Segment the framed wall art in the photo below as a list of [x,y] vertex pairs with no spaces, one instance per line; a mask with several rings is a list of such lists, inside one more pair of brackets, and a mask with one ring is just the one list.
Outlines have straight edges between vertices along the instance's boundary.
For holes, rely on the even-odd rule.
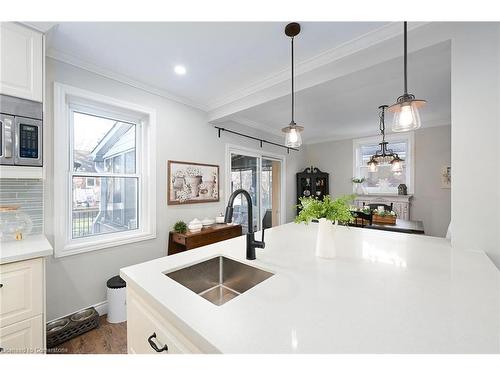
[[446,189],[450,189],[451,187],[451,166],[443,166],[441,170],[441,188]]
[[197,203],[215,202],[219,201],[219,165],[204,164],[192,162],[174,161],[169,160],[167,167],[167,201],[168,205],[173,205]]

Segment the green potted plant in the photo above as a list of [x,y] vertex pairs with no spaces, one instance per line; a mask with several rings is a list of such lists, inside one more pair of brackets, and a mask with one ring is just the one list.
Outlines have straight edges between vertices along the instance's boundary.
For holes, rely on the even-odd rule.
[[186,233],[187,229],[187,224],[183,221],[177,221],[174,225],[174,230],[176,233],[180,233],[182,234]]
[[308,223],[315,219],[319,221],[316,245],[316,256],[324,258],[334,258],[336,253],[333,240],[337,227],[338,223],[347,224],[354,220],[350,210],[350,203],[355,197],[355,195],[347,195],[334,199],[327,195],[321,200],[311,197],[303,197],[299,199],[299,205],[300,211],[295,220],[296,223]]

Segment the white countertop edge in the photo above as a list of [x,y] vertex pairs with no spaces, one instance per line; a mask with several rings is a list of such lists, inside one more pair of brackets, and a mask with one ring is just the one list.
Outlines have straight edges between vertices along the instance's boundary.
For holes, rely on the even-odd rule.
[[53,254],[53,247],[42,233],[37,235],[28,236],[23,239],[24,240],[3,242],[0,243],[0,264],[4,264],[42,257],[45,257]]

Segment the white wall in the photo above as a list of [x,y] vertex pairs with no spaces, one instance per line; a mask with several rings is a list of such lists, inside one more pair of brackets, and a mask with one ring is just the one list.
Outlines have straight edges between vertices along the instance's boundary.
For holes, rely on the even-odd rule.
[[[500,205],[499,171],[500,155],[498,151],[500,135],[500,23],[466,23],[453,35],[452,44],[452,198],[452,243],[457,247],[467,249],[477,249],[485,251],[500,269],[500,217],[494,211],[484,219],[480,217],[476,219],[471,218],[471,207],[480,214]],[[480,153],[475,157],[472,150],[476,150]]]
[[[47,120],[44,125],[47,174],[44,187],[45,203],[45,231],[53,244],[53,151],[53,83],[56,81],[127,101],[133,102],[156,109],[157,113],[157,238],[153,240],[61,258],[49,258],[47,264],[47,316],[50,320],[105,300],[105,283],[108,278],[119,273],[120,268],[166,255],[166,247],[168,232],[176,220],[188,221],[194,218],[213,217],[224,210],[225,149],[227,143],[259,149],[257,142],[226,134],[219,139],[216,131],[206,122],[206,113],[70,65],[51,59],[47,59],[46,96]],[[166,206],[166,168],[167,160],[179,160],[210,163],[220,165],[221,193],[221,201],[217,203],[209,203],[174,206]],[[287,154],[276,147],[264,145],[263,151],[286,154],[286,216],[288,221],[294,218],[295,190],[295,173],[304,168],[304,152]],[[255,130],[248,128],[243,131],[259,136]]]
[[[451,212],[451,196],[450,189],[441,189],[440,180],[441,166],[450,165],[451,153],[451,127],[447,126],[418,129],[415,133],[415,190],[410,212],[412,220],[423,220],[425,230],[428,235],[444,237],[450,220]],[[353,139],[307,145],[306,150],[307,162],[330,174],[330,193],[334,196],[351,194],[353,190],[351,180],[353,172]]]
[[424,223],[424,227],[428,235],[444,237],[451,219],[451,189],[445,189],[441,188],[441,171],[442,167],[451,165],[451,126],[443,126],[424,129],[420,129],[415,132],[415,192],[412,204],[411,217],[414,220],[422,220]]

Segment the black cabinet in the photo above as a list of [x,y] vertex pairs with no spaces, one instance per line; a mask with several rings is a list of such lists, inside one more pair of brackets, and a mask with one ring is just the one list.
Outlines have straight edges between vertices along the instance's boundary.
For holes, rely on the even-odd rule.
[[[329,174],[321,171],[317,168],[311,166],[311,167],[306,168],[303,172],[297,173],[296,177],[297,179],[297,205],[299,202],[299,197],[315,197],[322,200],[324,196],[329,194]],[[296,211],[299,212],[299,209]]]

